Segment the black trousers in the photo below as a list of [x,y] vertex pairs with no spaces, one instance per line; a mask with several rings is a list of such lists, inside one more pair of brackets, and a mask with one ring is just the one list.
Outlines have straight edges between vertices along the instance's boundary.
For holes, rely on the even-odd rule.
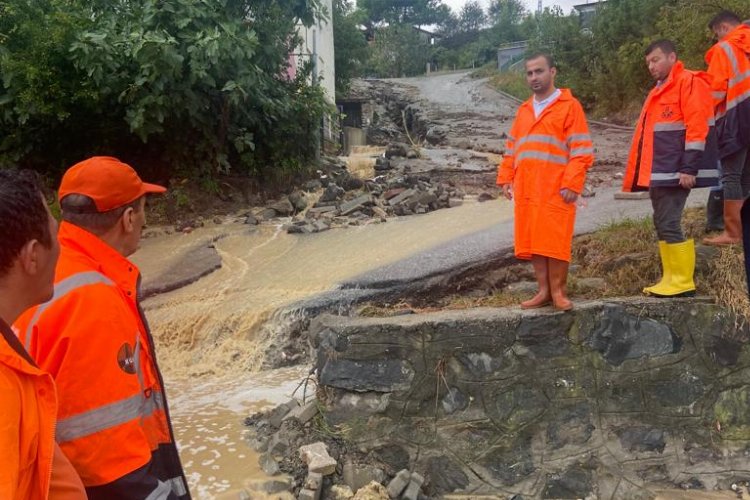
[[653,220],[659,240],[668,243],[680,243],[686,241],[681,226],[682,215],[690,190],[679,187],[650,187],[649,192],[653,209]]

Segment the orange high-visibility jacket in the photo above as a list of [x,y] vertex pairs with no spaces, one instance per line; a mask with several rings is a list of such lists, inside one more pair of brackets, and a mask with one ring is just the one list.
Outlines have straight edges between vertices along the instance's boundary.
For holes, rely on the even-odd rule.
[[63,221],[58,235],[61,253],[56,272],[54,296],[50,301],[26,312],[15,324],[19,338],[42,369],[49,372],[55,379],[59,399],[57,441],[80,475],[90,498],[168,498],[186,499],[190,497],[173,436],[163,384],[157,364],[151,334],[137,299],[140,275],[136,266],[94,235]]
[[715,110],[720,157],[724,158],[742,149],[750,146],[750,26],[742,24],[727,35],[724,39],[713,46],[706,54],[707,70],[712,79],[712,87]]
[[0,498],[4,500],[47,500],[54,455],[54,436],[56,412],[56,394],[52,377],[35,366],[18,342],[9,326],[0,320],[0,401]]
[[678,61],[665,81],[651,90],[643,106],[633,138],[623,183],[623,191],[629,192],[646,190],[650,187],[679,187],[679,175],[683,173],[696,176],[696,188],[718,185],[718,154],[710,86],[710,79],[706,73],[686,70],[682,63]]
[[515,202],[515,253],[518,258],[529,260],[533,254],[570,261],[576,209],[575,204],[564,203],[560,193],[563,188],[580,194],[584,187],[586,172],[594,162],[593,145],[582,106],[569,90],[561,88],[561,95],[540,114],[539,118],[535,118],[532,97],[521,105],[509,135],[503,160],[499,168],[497,183],[501,185],[512,183]]

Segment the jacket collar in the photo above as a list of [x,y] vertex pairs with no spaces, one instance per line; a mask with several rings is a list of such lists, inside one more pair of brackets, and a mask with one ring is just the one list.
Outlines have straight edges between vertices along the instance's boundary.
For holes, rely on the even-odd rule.
[[[547,109],[548,109],[560,102],[568,101],[573,98],[572,94],[570,90],[565,88],[560,88],[560,95],[554,102],[549,105]],[[534,96],[532,95],[531,97],[522,103],[522,107],[529,107],[533,112],[533,106]]]
[[670,88],[679,75],[685,71],[684,66],[682,62],[678,60],[674,65],[670,72],[670,73],[661,85],[657,85],[653,88],[652,92],[657,95],[665,91]]
[[719,51],[724,52],[720,45],[725,42],[734,46],[743,52],[750,53],[750,27],[742,23],[728,34],[726,37],[715,44],[706,52],[705,59],[706,63],[710,65],[711,61]]
[[40,374],[42,373],[38,368],[13,331],[1,318],[0,320],[0,363],[4,364],[20,372],[32,374]]
[[81,255],[93,263],[95,269],[114,281],[120,289],[124,290],[127,294],[135,300],[136,296],[140,272],[137,266],[97,236],[77,226],[66,222],[62,222],[59,229],[58,238],[64,253],[73,253]]

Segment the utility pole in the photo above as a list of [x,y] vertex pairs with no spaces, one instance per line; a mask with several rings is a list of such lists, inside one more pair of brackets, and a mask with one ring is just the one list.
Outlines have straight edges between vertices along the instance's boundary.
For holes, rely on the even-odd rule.
[[541,15],[543,11],[543,0],[538,0],[537,14]]

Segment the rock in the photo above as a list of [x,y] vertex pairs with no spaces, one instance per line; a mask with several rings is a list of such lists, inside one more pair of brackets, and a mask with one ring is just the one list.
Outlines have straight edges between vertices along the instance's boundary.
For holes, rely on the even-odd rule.
[[375,205],[372,209],[374,214],[382,219],[386,219],[388,215],[386,211],[381,208]]
[[411,159],[415,159],[420,157],[419,153],[413,149],[409,149],[411,150],[407,151],[406,158]]
[[320,498],[323,486],[323,478],[322,474],[316,473],[309,473],[303,484],[303,489],[300,493],[300,499],[304,497],[307,500],[319,500]]
[[432,126],[427,132],[425,137],[426,141],[432,145],[436,145],[442,143],[445,139],[448,131],[444,127],[436,126]]
[[399,195],[405,191],[407,189],[402,187],[403,188],[394,188],[387,190],[383,195],[383,199],[384,197],[387,201]]
[[467,150],[472,148],[472,145],[470,141],[466,139],[461,139],[463,140],[460,140],[455,143],[455,147],[459,149],[465,149]]
[[670,327],[651,319],[629,314],[621,305],[606,305],[600,316],[601,320],[600,325],[585,343],[593,349],[601,353],[606,361],[613,365],[618,366],[627,360],[648,357],[652,358],[680,352],[681,346],[681,340],[672,331]]
[[333,485],[328,495],[327,500],[348,500],[353,498],[354,494],[348,486],[344,485]]
[[261,222],[254,215],[250,214],[248,214],[245,219],[245,224],[252,225],[257,225]]
[[214,217],[213,222],[214,224],[219,225],[223,224],[224,221],[223,220],[221,217]]
[[323,442],[317,442],[312,444],[300,447],[299,452],[303,462],[307,464],[309,471],[319,473],[325,476],[335,473],[336,469],[337,463],[328,453],[326,446]]
[[344,483],[348,485],[355,493],[362,488],[372,482],[378,483],[378,484],[385,480],[386,477],[384,472],[380,469],[369,465],[356,465],[351,462],[346,462],[343,468],[343,477]]
[[426,481],[425,486],[426,492],[431,497],[439,498],[444,496],[445,494],[464,489],[469,485],[469,478],[459,466],[449,458],[444,456],[428,458],[426,465]]
[[387,492],[390,498],[393,499],[399,498],[402,493],[409,486],[411,478],[411,473],[406,469],[402,469],[404,470],[399,471],[389,484],[387,488]]
[[258,453],[262,453],[268,450],[269,439],[265,437],[258,436],[248,439],[248,444],[252,449]]
[[365,186],[365,182],[363,180],[353,176],[348,176],[341,181],[341,186],[347,191],[357,190],[361,189]]
[[628,427],[618,431],[618,435],[622,447],[631,452],[654,452],[663,453],[666,446],[666,432],[659,429],[644,427]]
[[289,216],[294,213],[295,209],[291,202],[290,202],[288,198],[285,198],[273,204],[269,208],[273,210],[277,213],[282,216]]
[[358,490],[352,500],[389,500],[388,490],[380,483],[375,481],[373,481]]
[[402,497],[403,500],[418,500],[424,479],[421,475],[415,472],[411,474],[410,482],[403,494]]
[[317,180],[310,180],[303,185],[303,189],[307,192],[313,192],[318,190],[322,188],[323,187],[321,181]]
[[272,476],[279,474],[280,470],[278,464],[269,453],[265,453],[259,456],[259,464],[261,468],[267,475]]
[[279,428],[284,417],[293,409],[298,407],[299,403],[295,400],[291,400],[278,406],[271,410],[268,419],[269,424],[274,428],[277,429]]
[[342,203],[340,209],[342,215],[349,215],[365,207],[365,206],[372,205],[372,196],[369,194],[363,194],[352,200]]
[[374,169],[377,172],[382,172],[390,170],[393,168],[389,159],[382,157],[378,157],[375,162]]
[[410,457],[408,451],[398,444],[387,444],[374,449],[371,454],[372,458],[373,458],[386,466],[387,471],[391,474],[395,474],[396,472],[409,467]]
[[326,231],[330,229],[330,225],[327,223],[323,221],[314,221],[312,224],[312,231],[315,232],[321,232]]
[[577,288],[581,291],[586,292],[597,292],[606,290],[607,286],[607,282],[602,278],[594,277],[589,278],[584,278],[576,281]]
[[315,417],[318,413],[318,402],[316,398],[303,405],[295,408],[286,415],[283,419],[285,421],[293,418],[303,425],[307,423]]
[[487,192],[483,192],[479,194],[478,199],[479,202],[483,202],[492,200],[497,199],[497,195],[493,195],[492,193]]
[[391,206],[397,205],[404,202],[416,194],[416,191],[412,189],[407,189],[388,201]]
[[415,373],[408,361],[392,359],[368,360],[359,360],[337,359],[328,359],[320,371],[319,379],[321,384],[361,392],[373,391],[380,392],[390,392],[409,389]]
[[304,195],[301,191],[297,190],[292,193],[288,198],[289,201],[297,212],[300,212],[306,209],[308,205]]
[[[614,194],[614,200],[646,200],[650,199],[648,191],[644,191],[640,192],[618,192]],[[623,177],[621,173],[614,174],[616,179]],[[618,174],[621,176],[618,177]]]
[[554,474],[548,475],[542,498],[547,499],[572,499],[587,498],[593,490],[593,481],[591,471],[574,466],[567,470],[562,475]]
[[463,200],[455,198],[450,198],[448,202],[448,206],[449,208],[453,208],[458,207],[463,205]]
[[274,218],[278,215],[276,211],[271,208],[265,208],[256,216],[261,220],[269,220]]
[[406,144],[400,143],[392,143],[387,146],[385,153],[385,157],[389,159],[395,157],[406,157],[408,152],[409,148]]
[[283,492],[289,491],[292,487],[290,478],[286,477],[282,477],[271,480],[253,481],[246,484],[249,489],[271,495],[277,494]]
[[430,191],[426,192],[419,193],[416,197],[416,201],[420,204],[425,206],[425,207],[437,202],[438,199],[435,193]]
[[267,449],[269,453],[273,455],[282,456],[286,455],[289,450],[289,441],[278,433],[273,435],[269,441]]
[[468,399],[458,388],[452,387],[444,397],[441,403],[446,414],[452,414],[457,411],[464,410],[468,405]]
[[319,200],[321,202],[334,202],[339,200],[345,195],[345,190],[334,183],[329,183]]

